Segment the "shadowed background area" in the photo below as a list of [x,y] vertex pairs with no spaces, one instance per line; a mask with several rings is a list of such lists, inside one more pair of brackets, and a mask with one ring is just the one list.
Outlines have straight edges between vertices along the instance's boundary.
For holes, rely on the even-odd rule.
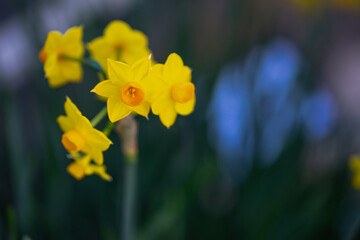
[[187,0],[177,1],[155,0],[63,0],[0,1],[0,239],[118,239],[120,228],[123,174],[123,161],[117,136],[114,132],[109,137],[114,143],[104,155],[109,174],[114,178],[113,182],[105,182],[97,176],[90,176],[78,182],[65,171],[69,161],[60,140],[62,134],[56,122],[56,117],[63,113],[64,96],[69,96],[88,119],[94,117],[104,104],[89,92],[98,81],[96,74],[85,68],[82,84],[70,84],[57,89],[50,89],[44,76],[43,67],[37,56],[50,30],[58,30],[62,32],[75,25],[84,25],[84,43],[101,35],[106,25],[117,18],[146,33],[155,60],[162,63],[171,52],[177,52],[192,69],[197,101],[194,113],[187,117],[178,117],[176,124],[168,130],[161,124],[157,116],[150,115],[149,120],[138,118],[140,126],[139,145],[140,150],[136,210],[137,240],[177,239],[358,239],[360,226],[360,194],[352,188],[348,163],[350,156],[360,152],[360,3],[355,0]]

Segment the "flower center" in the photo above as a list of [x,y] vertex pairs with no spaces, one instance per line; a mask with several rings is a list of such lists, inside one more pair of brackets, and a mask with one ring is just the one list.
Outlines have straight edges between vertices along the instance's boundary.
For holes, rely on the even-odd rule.
[[46,55],[45,51],[43,47],[40,51],[38,56],[40,60],[43,64],[46,62],[47,58],[47,53]]
[[193,83],[189,82],[181,82],[174,84],[171,90],[171,93],[173,100],[179,103],[183,103],[187,102],[195,97],[195,87]]
[[137,83],[133,82],[130,82],[126,84],[121,88],[120,96],[122,101],[126,104],[132,107],[138,106],[139,105],[143,102],[145,95],[141,85]]
[[69,165],[68,165],[67,169],[66,169],[68,173],[74,177],[75,179],[80,180],[85,177],[85,168],[83,166],[76,162],[74,162]]
[[75,130],[71,130],[63,134],[62,137],[61,141],[66,150],[71,151],[80,151],[85,145],[85,139],[79,132]]

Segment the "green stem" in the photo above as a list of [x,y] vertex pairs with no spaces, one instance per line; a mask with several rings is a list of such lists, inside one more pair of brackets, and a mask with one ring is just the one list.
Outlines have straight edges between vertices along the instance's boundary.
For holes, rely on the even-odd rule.
[[103,132],[106,136],[110,136],[109,135],[113,129],[115,125],[114,123],[108,122],[108,123],[104,129],[103,128]]
[[95,71],[101,73],[105,81],[107,79],[107,75],[103,68],[101,66],[97,61],[90,59],[77,58],[69,56],[67,56],[63,55],[62,57],[61,55],[61,59],[67,60],[74,61],[81,63],[85,66],[86,66]]
[[137,155],[129,157],[130,156],[126,157],[124,168],[123,202],[122,205],[122,240],[134,240],[134,225],[135,219],[134,211],[135,203],[136,187],[137,165]]
[[107,112],[107,107],[105,107],[107,106],[103,107],[103,109],[101,109],[99,113],[91,120],[91,125],[94,127],[106,116]]

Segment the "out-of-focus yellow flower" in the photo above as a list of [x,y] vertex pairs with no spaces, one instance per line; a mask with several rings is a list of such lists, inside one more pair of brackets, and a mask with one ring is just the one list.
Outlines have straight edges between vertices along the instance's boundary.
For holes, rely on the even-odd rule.
[[44,68],[45,74],[48,79],[50,87],[58,87],[63,85],[69,82],[80,82],[82,79],[82,70],[81,63],[78,61],[71,60],[71,58],[77,59],[81,59],[84,53],[84,47],[82,41],[82,36],[83,30],[81,26],[71,28],[63,35],[57,31],[51,31],[48,35],[44,46],[41,50],[39,54],[39,58],[44,64]]
[[360,4],[359,0],[334,0],[332,1],[335,7],[342,8],[348,10],[359,10],[360,8]]
[[293,0],[293,1],[297,7],[298,7],[302,10],[308,11],[312,11],[317,10],[315,11],[321,10],[321,11],[326,9],[330,7],[333,9],[341,9],[345,10],[356,11],[360,9],[360,2],[357,0],[330,0],[332,1],[324,0]]
[[151,107],[154,114],[159,115],[161,122],[167,127],[172,126],[175,122],[177,114],[184,115],[188,115],[193,112],[195,104],[195,87],[193,83],[191,83],[191,69],[183,64],[181,57],[175,53],[169,55],[165,64],[157,64],[153,66],[149,74],[149,82],[155,82],[157,78],[161,78],[165,84],[160,95],[153,100]]
[[108,24],[104,31],[104,35],[93,40],[86,46],[91,54],[91,58],[99,62],[103,69],[107,70],[107,58],[118,61],[122,61],[131,65],[140,59],[149,56],[150,52],[148,48],[148,41],[146,36],[141,32],[137,30],[133,30],[128,24],[122,21],[113,21]]
[[97,164],[103,164],[103,151],[107,150],[112,143],[105,135],[105,134],[92,127],[90,121],[85,117],[84,117],[78,109],[72,102],[68,97],[64,106],[65,108],[66,116],[59,116],[57,119],[58,124],[64,133],[62,137],[61,141],[66,150],[67,150],[71,153],[76,152],[81,152],[87,155],[93,159]]
[[322,9],[324,2],[324,0],[293,0],[293,3],[294,1],[296,7],[300,8],[302,10],[306,11],[310,11]]
[[147,57],[140,60],[131,66],[125,63],[108,59],[108,64],[109,80],[102,81],[90,91],[94,92],[98,95],[107,98],[107,105],[108,115],[111,122],[115,122],[124,118],[134,111],[136,113],[145,117],[147,117],[150,110],[150,102],[152,99],[154,90],[162,83],[148,81],[146,77],[149,71],[151,63],[150,57]]
[[359,189],[360,191],[360,155],[355,155],[350,159],[349,166],[350,169],[353,173],[352,180],[352,184],[355,189]]
[[107,181],[111,181],[112,177],[106,172],[106,166],[102,165],[96,165],[91,163],[91,157],[88,155],[83,156],[79,156],[79,154],[73,153],[71,154],[74,159],[74,162],[70,163],[67,168],[67,172],[75,178],[75,179],[80,180],[84,178],[85,176],[94,174],[98,175],[102,178]]

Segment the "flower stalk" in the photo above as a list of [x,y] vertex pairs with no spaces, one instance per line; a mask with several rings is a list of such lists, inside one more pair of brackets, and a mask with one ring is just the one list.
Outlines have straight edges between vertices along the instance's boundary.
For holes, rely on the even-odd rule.
[[108,122],[104,129],[103,130],[103,134],[104,132],[105,136],[109,136],[115,125],[114,123]]
[[123,192],[122,215],[122,226],[121,224],[122,230],[121,239],[126,240],[134,240],[135,224],[134,226],[135,220],[135,208],[136,200],[135,202],[136,189],[137,167],[137,156],[132,156],[131,159],[126,159],[124,167],[124,175]]
[[107,106],[103,107],[100,111],[91,121],[91,125],[94,127],[106,116],[107,112],[107,107],[105,107]]
[[124,173],[123,196],[122,208],[121,225],[121,240],[134,240],[135,224],[135,207],[136,203],[135,199],[136,191],[137,166],[138,156],[138,124],[132,115],[129,116],[120,121],[116,125],[116,131],[121,141],[121,145],[122,151],[124,155],[125,160],[124,165]]

